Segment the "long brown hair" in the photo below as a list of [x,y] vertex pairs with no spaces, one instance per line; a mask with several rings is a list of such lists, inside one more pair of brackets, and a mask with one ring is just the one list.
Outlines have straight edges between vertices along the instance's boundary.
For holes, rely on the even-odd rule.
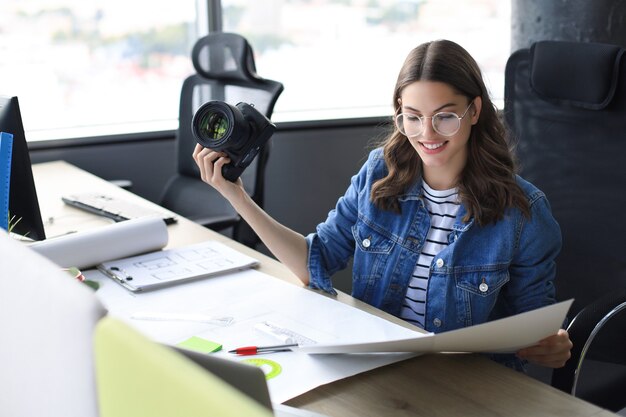
[[[467,211],[466,222],[472,217],[482,226],[502,219],[507,208],[518,207],[526,216],[530,215],[529,202],[515,180],[515,163],[506,139],[506,129],[499,118],[485,86],[478,65],[465,49],[452,41],[439,40],[422,44],[411,51],[402,66],[396,84],[393,97],[394,114],[398,114],[400,94],[406,86],[420,80],[446,83],[470,101],[479,95],[482,100],[482,109],[477,123],[473,125],[468,143],[468,158],[458,183],[459,196]],[[422,161],[406,137],[395,129],[382,143],[388,174],[373,185],[371,199],[378,208],[400,212],[398,199],[422,174]]]

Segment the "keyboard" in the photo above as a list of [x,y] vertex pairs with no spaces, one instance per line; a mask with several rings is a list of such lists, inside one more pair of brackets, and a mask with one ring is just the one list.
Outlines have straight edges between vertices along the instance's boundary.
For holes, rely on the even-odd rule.
[[156,216],[162,218],[167,225],[177,222],[176,216],[164,209],[162,210],[155,209],[131,202],[119,197],[114,197],[98,193],[81,193],[65,196],[61,199],[67,204],[98,215],[109,218],[117,222],[132,219],[150,216],[152,217]]

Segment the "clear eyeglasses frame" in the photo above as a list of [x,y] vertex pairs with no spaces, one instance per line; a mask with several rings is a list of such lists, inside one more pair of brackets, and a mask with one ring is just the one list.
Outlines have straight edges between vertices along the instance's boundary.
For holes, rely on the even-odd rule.
[[460,130],[461,125],[461,121],[466,115],[474,101],[472,100],[467,107],[461,116],[453,112],[439,112],[431,116],[422,116],[412,113],[401,113],[395,116],[395,122],[396,126],[400,132],[407,137],[413,137],[421,135],[424,130],[424,119],[431,119],[432,126],[435,132],[446,137],[452,136]]

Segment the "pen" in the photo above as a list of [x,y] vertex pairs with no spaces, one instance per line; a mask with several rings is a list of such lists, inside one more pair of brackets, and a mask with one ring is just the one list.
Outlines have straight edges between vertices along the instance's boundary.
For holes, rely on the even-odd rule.
[[290,347],[296,347],[298,346],[298,343],[288,344],[269,346],[260,347],[254,346],[250,346],[237,348],[228,352],[233,353],[240,355],[253,355],[263,353],[291,351]]

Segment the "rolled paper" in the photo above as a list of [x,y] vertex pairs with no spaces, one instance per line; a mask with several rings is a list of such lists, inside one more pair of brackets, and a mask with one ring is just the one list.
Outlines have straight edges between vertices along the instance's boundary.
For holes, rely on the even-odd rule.
[[147,217],[123,221],[95,229],[73,233],[33,243],[29,247],[46,257],[61,267],[91,268],[100,263],[139,254],[158,250],[167,245],[168,239],[167,225],[160,217]]

